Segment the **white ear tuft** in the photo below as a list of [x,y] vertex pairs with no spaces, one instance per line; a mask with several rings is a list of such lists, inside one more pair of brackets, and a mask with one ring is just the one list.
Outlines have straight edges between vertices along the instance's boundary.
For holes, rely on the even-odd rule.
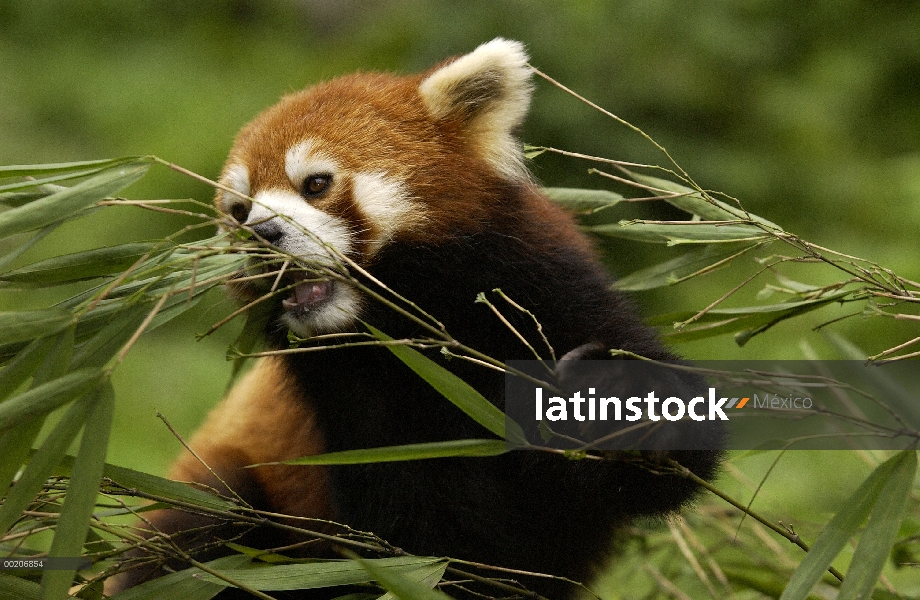
[[523,43],[498,38],[481,45],[472,52],[454,60],[430,74],[418,87],[426,108],[435,119],[460,121],[472,147],[502,175],[513,180],[527,179],[529,174],[524,163],[521,145],[514,135],[514,129],[521,124],[528,110],[532,91],[531,72]]

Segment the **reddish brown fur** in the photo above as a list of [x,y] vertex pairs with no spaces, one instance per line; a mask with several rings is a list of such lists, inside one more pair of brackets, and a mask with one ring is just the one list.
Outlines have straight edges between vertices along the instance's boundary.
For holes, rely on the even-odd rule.
[[[412,197],[420,206],[414,221],[396,234],[395,240],[428,242],[438,240],[455,231],[477,231],[490,214],[503,209],[494,202],[503,183],[482,160],[464,137],[463,124],[459,119],[437,123],[425,110],[417,88],[424,76],[399,77],[381,74],[356,74],[321,84],[307,90],[287,96],[244,128],[238,137],[227,164],[244,164],[249,170],[251,195],[263,189],[293,189],[284,170],[284,157],[289,148],[306,139],[314,140],[313,150],[332,156],[348,172],[385,172],[391,178],[407,183]],[[354,221],[354,216],[347,213],[346,189],[341,189],[312,203],[318,209]],[[554,217],[554,222],[566,221],[560,217]]]
[[[284,366],[279,360],[269,358],[261,361],[234,387],[226,398],[215,407],[189,443],[206,465],[221,465],[223,471],[233,471],[228,466],[236,465],[240,469],[253,464],[281,461],[323,452],[323,436],[316,427],[312,410],[292,388],[291,377],[285,374]],[[267,510],[294,516],[329,519],[331,515],[325,473],[319,466],[279,466],[254,467],[249,472],[270,504]],[[193,482],[211,479],[210,471],[200,461],[186,451],[174,464],[169,475],[171,479]]]

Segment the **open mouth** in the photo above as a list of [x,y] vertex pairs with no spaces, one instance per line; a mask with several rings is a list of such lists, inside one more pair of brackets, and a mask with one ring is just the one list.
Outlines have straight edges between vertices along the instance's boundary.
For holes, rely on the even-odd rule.
[[296,272],[291,274],[296,284],[293,288],[290,296],[282,301],[282,306],[286,311],[298,313],[312,310],[323,304],[332,296],[334,289],[334,280],[323,280],[307,279],[304,272]]

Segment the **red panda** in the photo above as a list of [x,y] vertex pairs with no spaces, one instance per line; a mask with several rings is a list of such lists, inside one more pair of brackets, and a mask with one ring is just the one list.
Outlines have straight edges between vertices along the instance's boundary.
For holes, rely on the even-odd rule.
[[[312,268],[341,268],[340,254],[359,266],[369,286],[377,280],[438,319],[457,340],[498,359],[531,358],[526,346],[475,297],[498,288],[537,317],[549,343],[563,359],[605,359],[613,347],[661,360],[675,359],[622,295],[611,289],[611,279],[571,217],[543,196],[529,175],[515,130],[525,118],[532,90],[531,70],[522,44],[497,38],[419,75],[356,74],[333,80],[283,98],[240,131],[223,172],[216,205],[260,239]],[[327,467],[277,466],[243,469],[248,465],[342,450],[483,437],[484,431],[382,347],[361,345],[263,358],[214,410],[190,446],[231,487],[255,507],[272,512],[331,520],[374,534],[409,553],[451,557],[584,581],[608,554],[616,528],[639,516],[667,514],[686,504],[698,490],[684,478],[657,475],[622,461],[574,461],[546,452],[514,452],[491,458],[459,458]],[[275,304],[266,335],[272,346],[287,349],[289,331],[311,344],[310,336],[364,331],[365,322],[396,338],[424,337],[419,325],[343,279],[306,274],[294,265],[278,276],[289,288]],[[445,361],[434,350],[428,353],[502,408],[504,391],[503,374],[465,360]],[[680,461],[703,478],[713,478],[719,460],[719,435],[713,431],[705,451],[682,453]],[[197,459],[187,454],[176,463],[170,476],[226,489]],[[164,510],[151,518],[160,531],[177,532],[201,522],[200,517]],[[575,589],[548,579],[526,579],[525,584],[547,597],[571,596]],[[268,531],[256,544],[276,548],[293,542]],[[535,334],[532,321],[509,316],[519,330]]]

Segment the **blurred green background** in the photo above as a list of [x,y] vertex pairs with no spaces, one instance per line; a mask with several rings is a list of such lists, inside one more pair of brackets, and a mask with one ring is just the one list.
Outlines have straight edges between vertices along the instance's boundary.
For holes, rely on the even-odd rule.
[[[879,262],[906,277],[920,279],[917,251],[920,234],[920,3],[912,1],[651,0],[536,2],[517,0],[468,0],[461,2],[318,0],[147,1],[83,0],[62,1],[0,0],[0,164],[23,164],[153,154],[214,178],[238,128],[282,95],[327,78],[357,70],[418,71],[499,35],[525,41],[535,66],[650,134],[703,186],[741,199],[745,207],[820,245]],[[195,336],[226,312],[228,304],[216,295],[199,311],[146,337],[116,374],[119,403],[110,461],[161,474],[181,447],[154,415],[157,409],[186,437],[224,391],[231,368],[223,357],[234,327],[196,343]],[[531,114],[521,134],[526,142],[619,159],[663,164],[664,159],[646,140],[540,80]],[[847,312],[830,307],[805,319],[784,323],[740,349],[728,336],[677,348],[690,358],[803,358],[808,346],[821,356],[834,356],[811,326]],[[185,225],[184,221],[138,210],[113,209],[67,228],[31,256],[166,235]],[[637,295],[648,314],[704,307],[743,278],[735,267],[678,287]],[[918,335],[915,328],[885,320],[850,319],[833,330],[875,352]],[[159,167],[128,192],[131,197],[210,199],[209,187]],[[544,154],[533,161],[535,175],[548,186],[609,187],[607,180],[587,175],[588,163]],[[668,249],[620,243],[616,268],[623,274],[667,256]],[[824,469],[822,488],[852,490],[859,480],[849,468]],[[35,292],[0,292],[0,309],[52,301]],[[818,522],[834,508],[809,504]]]

